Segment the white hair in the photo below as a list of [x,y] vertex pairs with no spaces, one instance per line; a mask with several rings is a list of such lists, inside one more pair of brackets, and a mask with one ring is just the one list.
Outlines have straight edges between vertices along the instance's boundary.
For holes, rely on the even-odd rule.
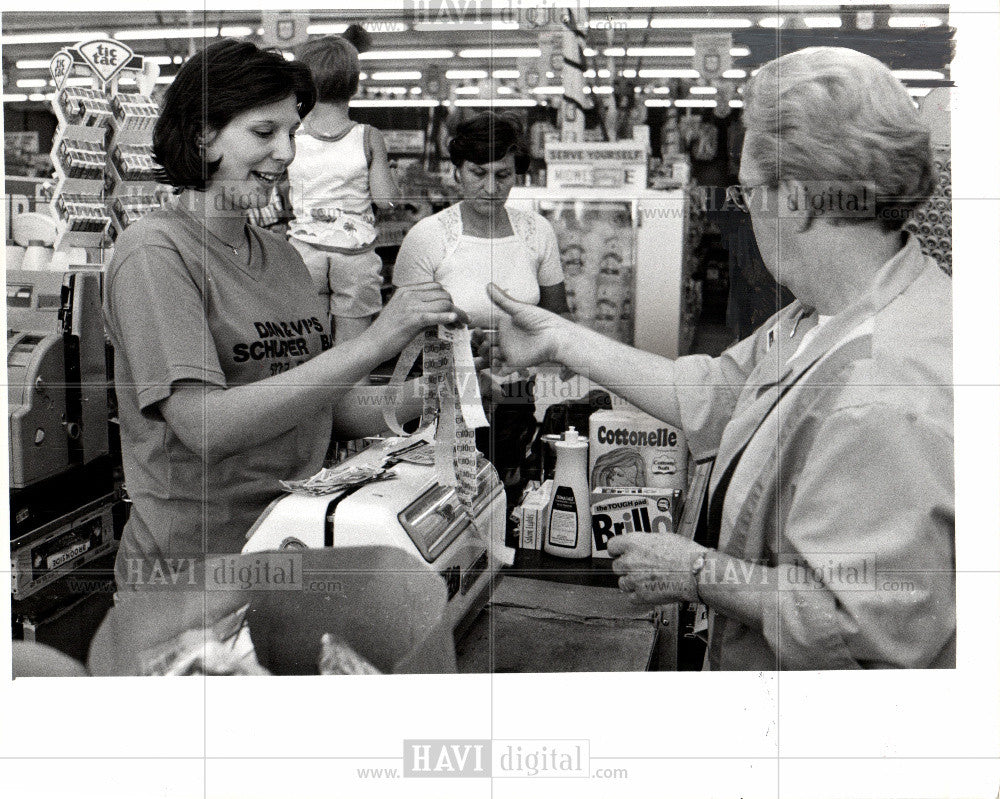
[[867,189],[876,199],[875,213],[884,229],[899,229],[932,192],[934,180],[929,131],[920,118],[906,89],[883,63],[856,50],[834,47],[812,47],[786,55],[764,65],[748,84],[745,93],[744,124],[747,130],[748,153],[773,188],[787,180],[831,182]]

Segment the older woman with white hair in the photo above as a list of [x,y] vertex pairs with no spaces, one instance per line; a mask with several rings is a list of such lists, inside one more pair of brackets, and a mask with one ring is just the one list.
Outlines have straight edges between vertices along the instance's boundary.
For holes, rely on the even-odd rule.
[[715,460],[709,495],[709,539],[703,545],[674,534],[624,534],[608,543],[622,587],[636,601],[652,605],[682,600],[707,604],[711,617],[706,668],[756,670],[955,666],[953,398],[950,278],[901,230],[910,213],[929,195],[933,180],[929,138],[906,91],[885,65],[863,54],[842,48],[809,48],[767,63],[746,87],[740,191],[766,266],[798,299],[718,358],[688,356],[671,361],[621,345],[491,289],[491,296],[511,317],[501,325],[501,349],[514,367],[553,359],[586,374],[659,418],[683,427],[695,458]]

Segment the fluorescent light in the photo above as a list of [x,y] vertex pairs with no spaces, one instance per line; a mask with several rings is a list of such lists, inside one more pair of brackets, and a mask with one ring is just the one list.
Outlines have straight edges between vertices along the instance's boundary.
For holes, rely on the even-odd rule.
[[[473,48],[460,50],[458,55],[462,58],[475,59],[518,58],[538,58],[541,54],[540,48],[523,47],[525,48]],[[441,56],[441,58],[446,58],[451,57],[451,53],[449,56]]]
[[714,100],[692,99],[677,99],[674,104],[677,107],[706,108],[713,108],[717,107],[717,102]]
[[644,103],[645,107],[669,107],[673,104],[671,100],[659,98],[651,98],[645,100]]
[[457,95],[479,94],[479,87],[473,86],[463,86],[454,88],[454,93]]
[[806,15],[802,18],[805,25],[809,28],[840,28],[842,24],[841,18],[838,16]]
[[27,59],[16,61],[15,66],[17,69],[22,70],[43,69],[48,70],[50,65],[50,59]]
[[[623,57],[627,54],[625,48],[621,47],[610,47],[604,49],[603,54],[607,57]],[[596,52],[593,54],[596,55]]]
[[440,103],[436,100],[410,99],[380,99],[376,100],[360,99],[354,99],[349,102],[349,107],[436,107]]
[[551,95],[556,94],[564,94],[564,87],[560,86],[538,86],[530,91],[534,94],[547,94]]
[[584,90],[589,89],[591,93],[601,95],[609,95],[613,93],[613,88],[610,86],[596,86],[592,88],[586,86]]
[[409,93],[413,95],[418,95],[422,94],[422,88],[418,86],[409,89]]
[[337,23],[329,24],[326,23],[322,24],[313,24],[307,26],[307,35],[321,35],[342,34],[347,30],[348,24]]
[[50,81],[47,79],[37,79],[32,78],[28,79],[20,79],[16,81],[16,88],[43,88],[49,85]]
[[55,93],[40,94],[42,93],[36,93],[34,94],[29,94],[28,99],[30,101],[50,101],[53,97]]
[[920,98],[924,97],[932,91],[932,89],[928,87],[912,87],[908,88],[908,92],[912,97],[916,97]]
[[659,17],[652,20],[650,27],[655,28],[701,28],[705,29],[714,28],[748,28],[753,26],[751,19],[741,18],[715,18],[709,17],[689,18]]
[[212,38],[219,36],[219,28],[214,26],[209,27],[187,28],[152,28],[116,31],[112,37],[121,41],[140,40]]
[[930,16],[893,16],[888,19],[888,27],[893,28],[928,28],[937,27],[943,24],[941,18]]
[[774,16],[770,17],[763,17],[758,22],[758,26],[766,28],[778,28],[782,27],[785,21],[785,17],[781,16]]
[[731,69],[725,71],[722,77],[728,79],[743,79],[747,77],[746,71],[741,69]]
[[156,84],[167,85],[171,84],[174,80],[175,76],[160,76],[162,77],[157,77],[155,82]]
[[439,32],[443,31],[450,32],[476,31],[491,30],[497,31],[502,30],[519,30],[517,22],[509,21],[492,20],[477,22],[473,21],[461,22],[428,22],[418,23],[413,26],[413,31],[424,32]]
[[385,94],[404,95],[408,93],[406,87],[398,86],[380,86],[373,90],[381,94]]
[[83,77],[70,77],[65,81],[64,86],[67,87],[91,87],[95,84],[93,78]]
[[636,78],[637,74],[636,70],[632,69],[624,69],[621,73],[622,77],[632,79]]
[[[613,17],[609,12],[605,16],[591,18],[588,23],[591,29],[610,31],[629,29],[645,29],[649,26],[648,19],[639,17]],[[655,20],[653,27],[656,27]]]
[[484,70],[446,70],[445,77],[450,80],[476,80],[488,78],[488,73]]
[[942,72],[931,70],[910,70],[902,69],[900,70],[893,70],[892,73],[896,78],[902,81],[907,80],[944,80],[945,76]]
[[151,62],[160,65],[169,65],[173,63],[173,59],[169,56],[146,56],[143,61]]
[[660,87],[655,87],[651,90],[654,94],[661,95],[669,94],[670,92],[669,87],[663,86],[658,86]]
[[232,26],[228,27],[221,27],[218,34],[223,37],[241,38],[251,36],[255,32],[253,28],[242,26]]
[[492,71],[492,77],[496,79],[519,79],[521,75],[519,70],[513,69],[501,69]]
[[57,32],[26,34],[7,34],[0,36],[0,45],[64,43],[77,43],[93,39],[108,38],[108,33],[104,31],[61,31]]
[[423,59],[446,60],[454,57],[454,51],[442,49],[434,50],[381,50],[367,51],[359,54],[360,60],[400,60]]
[[506,95],[513,94],[514,90],[508,86],[500,86],[496,88],[496,93],[499,95]]
[[497,98],[493,99],[456,99],[453,104],[460,107],[532,107],[537,105],[536,101],[524,98]]
[[729,108],[740,108],[744,107],[744,101],[735,99],[729,101]]
[[179,55],[175,55],[174,57],[173,55],[173,63],[177,65],[181,65],[184,61],[184,57]]
[[423,74],[419,71],[381,71],[379,72],[373,72],[370,77],[371,80],[380,81],[420,80]]
[[684,69],[677,68],[673,69],[643,69],[639,70],[639,78],[657,78],[661,79],[668,78],[680,78],[697,79],[700,75],[699,71],[692,69]]
[[[672,47],[666,46],[661,46],[657,47],[628,47],[628,56],[672,57],[691,57],[695,55],[695,47],[679,46]],[[608,55],[607,50],[604,55]]]
[[689,88],[689,94],[694,95],[712,95],[717,94],[717,88],[710,86],[693,86]]
[[23,102],[28,101],[28,95],[26,94],[14,93],[10,94],[4,93],[2,96],[2,102],[6,103]]

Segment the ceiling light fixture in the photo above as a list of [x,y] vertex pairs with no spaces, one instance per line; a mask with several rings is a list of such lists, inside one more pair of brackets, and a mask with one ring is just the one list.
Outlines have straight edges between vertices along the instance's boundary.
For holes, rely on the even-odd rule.
[[495,98],[491,99],[456,99],[453,104],[459,107],[532,107],[539,104],[534,100],[523,98]]
[[841,18],[838,16],[806,15],[802,18],[806,27],[814,29],[825,28],[840,28],[842,24]]
[[[538,58],[541,54],[540,48],[523,47],[525,48],[473,48],[460,50],[458,54],[460,58],[473,59],[521,58]],[[452,57],[453,53],[446,56],[436,56],[434,57],[447,58]]]
[[348,25],[340,23],[324,23],[320,24],[312,24],[307,26],[307,35],[320,35],[343,34],[347,29]]
[[421,71],[380,71],[371,73],[370,79],[374,81],[394,81],[419,80],[423,77]]
[[680,99],[675,101],[675,106],[678,107],[703,108],[713,108],[717,107],[717,101],[713,100],[693,99]]
[[926,16],[893,16],[888,19],[888,27],[893,28],[930,28],[942,26],[943,22],[939,17]]
[[5,34],[0,37],[0,45],[33,44],[66,43],[76,43],[99,38],[108,38],[108,33],[104,31],[62,31],[58,32],[25,34]]
[[422,59],[445,60],[453,58],[455,54],[452,50],[439,49],[429,50],[379,50],[362,52],[358,57],[362,60],[415,60]]
[[116,31],[112,37],[121,41],[144,40],[213,38],[219,36],[219,28],[214,26],[194,28],[155,28],[126,30]]
[[446,70],[445,77],[450,80],[478,80],[488,78],[488,73],[484,70]]
[[710,17],[690,18],[668,17],[653,18],[650,27],[657,29],[678,29],[695,28],[700,29],[723,28],[750,28],[753,24],[750,19],[742,18],[714,18]]

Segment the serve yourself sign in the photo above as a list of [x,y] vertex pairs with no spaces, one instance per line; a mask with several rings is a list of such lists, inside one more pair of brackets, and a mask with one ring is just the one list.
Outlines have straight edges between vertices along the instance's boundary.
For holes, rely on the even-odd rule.
[[628,140],[615,142],[547,142],[545,147],[546,183],[548,189],[587,188],[619,188],[632,187],[645,189],[647,177],[647,154],[645,145],[640,142]]

